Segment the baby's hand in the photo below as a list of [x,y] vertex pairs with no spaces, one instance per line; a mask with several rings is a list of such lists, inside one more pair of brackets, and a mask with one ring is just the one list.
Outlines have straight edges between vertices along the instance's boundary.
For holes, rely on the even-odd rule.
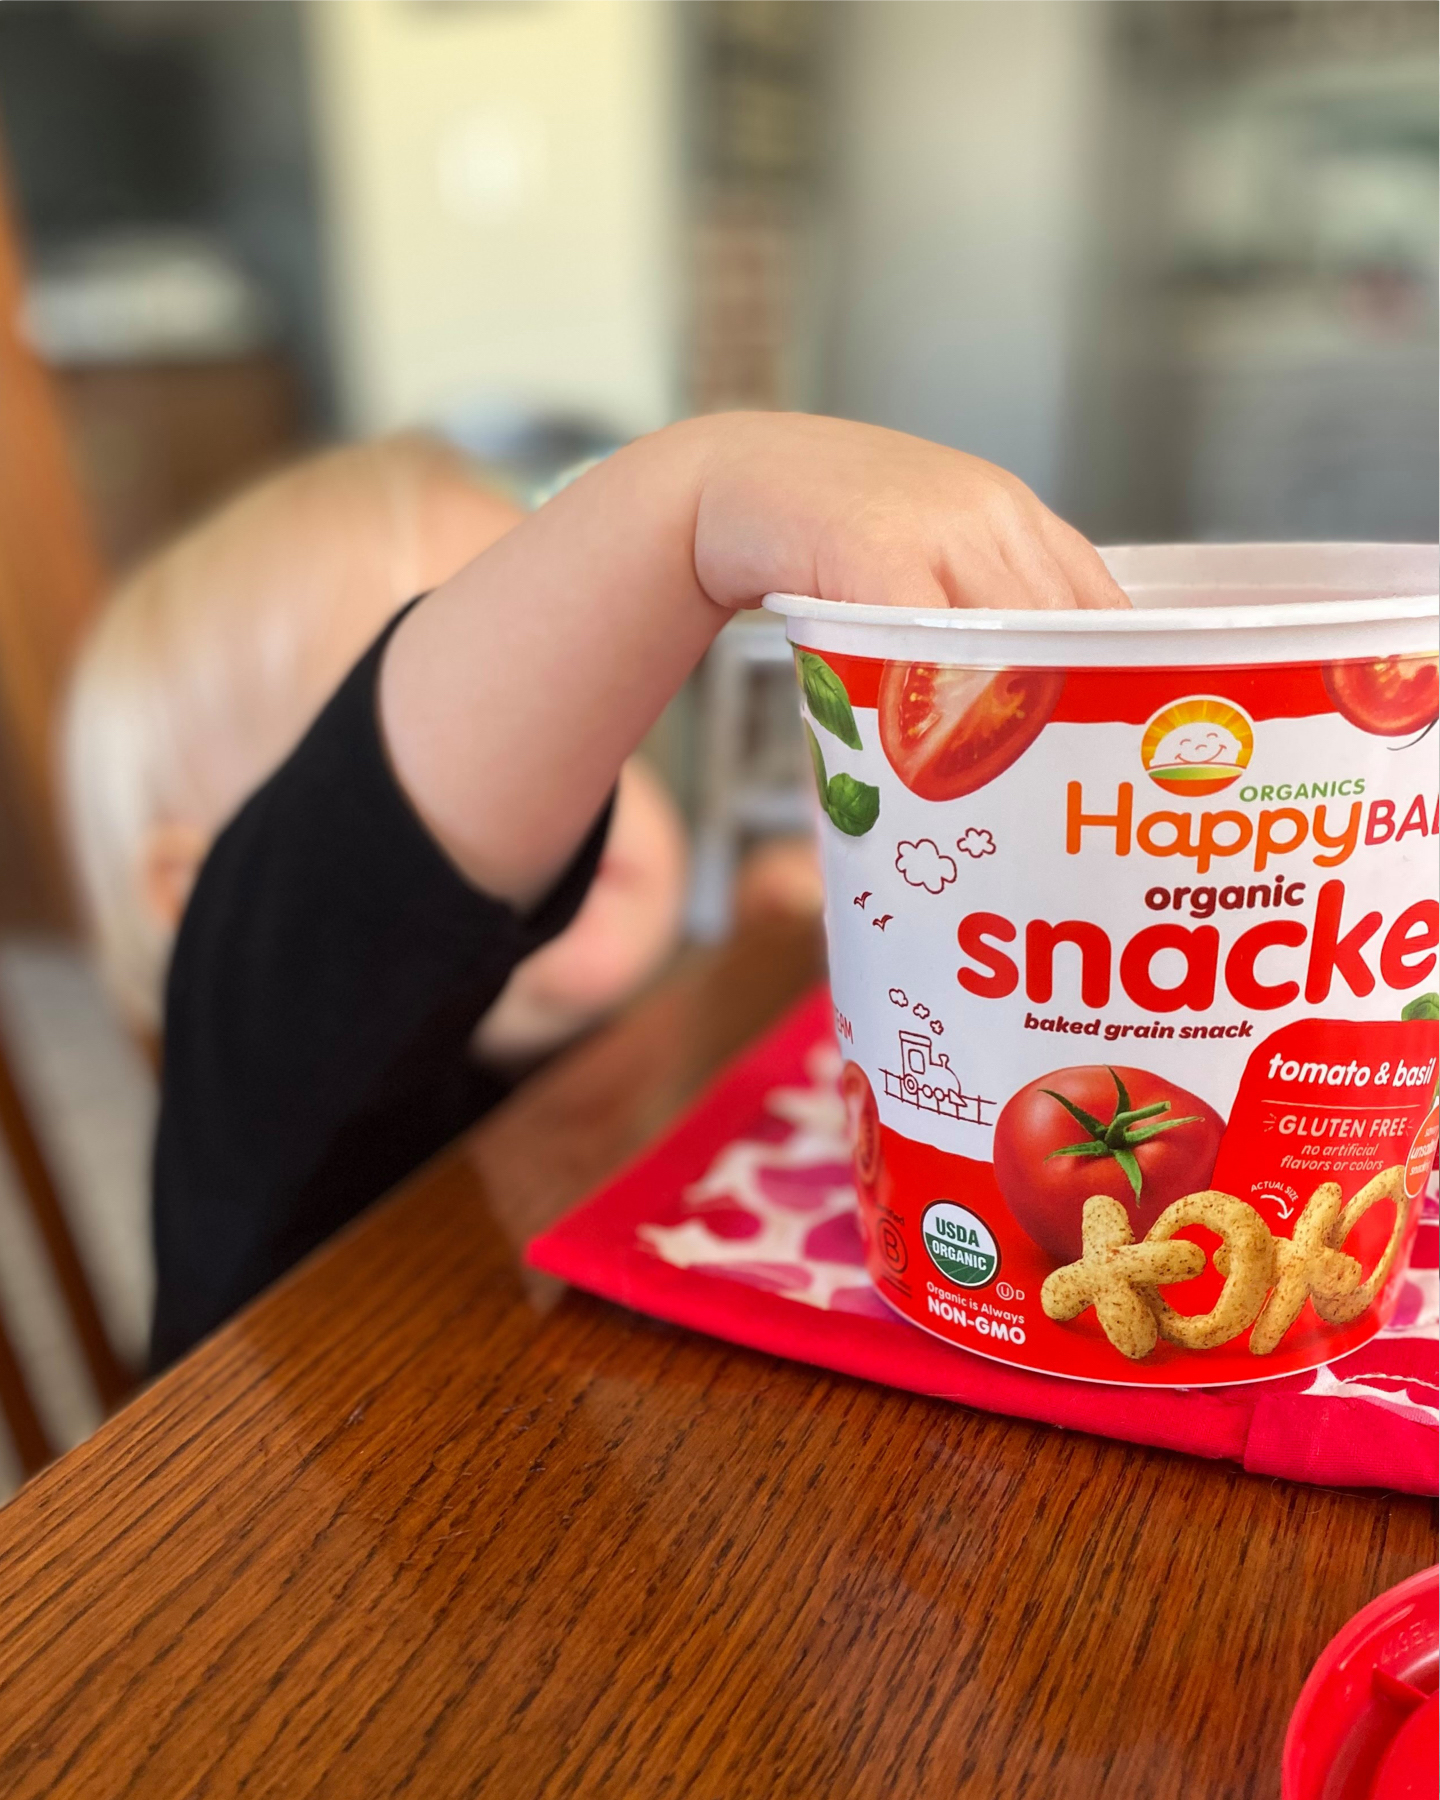
[[1042,504],[1020,480],[980,458],[893,431],[808,415],[733,414],[678,427],[708,435],[694,538],[694,571],[709,597],[727,608],[754,605],[768,591],[788,591],[853,603],[896,606],[1021,609],[1116,608],[1130,604],[1089,543]]
[[754,606],[771,590],[888,606],[1060,609],[1122,607],[1128,602],[1091,547],[1012,476],[966,454],[878,428],[798,415],[734,414],[686,421],[628,445],[565,489],[405,616],[385,652],[380,684],[381,723],[395,777],[436,842],[476,886],[525,908],[541,898],[580,843],[622,765],[736,607]]

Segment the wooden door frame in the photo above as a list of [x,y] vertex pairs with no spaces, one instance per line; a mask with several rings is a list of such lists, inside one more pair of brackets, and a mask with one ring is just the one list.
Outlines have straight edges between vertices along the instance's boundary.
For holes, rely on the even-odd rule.
[[33,855],[55,924],[72,915],[56,805],[54,728],[64,684],[81,637],[98,604],[104,580],[50,374],[23,336],[24,266],[3,147],[0,142],[0,735],[24,837]]

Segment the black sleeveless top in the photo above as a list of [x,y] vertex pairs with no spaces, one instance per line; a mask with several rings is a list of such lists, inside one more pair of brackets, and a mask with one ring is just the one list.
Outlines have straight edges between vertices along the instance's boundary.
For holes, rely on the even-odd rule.
[[398,615],[344,681],[294,752],[216,839],[201,869],[177,936],[166,991],[162,1093],[153,1172],[157,1296],[151,1346],[152,1368],[168,1364],[503,1097],[506,1084],[471,1060],[471,1033],[520,961],[571,922],[594,876],[608,828],[609,807],[547,899],[525,916],[468,884],[429,835],[391,774],[380,735],[376,688],[381,657]]

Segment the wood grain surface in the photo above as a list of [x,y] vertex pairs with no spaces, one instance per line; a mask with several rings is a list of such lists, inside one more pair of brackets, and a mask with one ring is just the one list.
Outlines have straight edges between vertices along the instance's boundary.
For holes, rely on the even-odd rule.
[[1409,1499],[1316,1490],[910,1397],[674,1331],[519,1272],[513,1244],[641,1146],[819,967],[813,940],[772,931],[687,965],[633,1014],[547,1071],[489,1122],[38,1479],[0,1517],[0,1794],[157,1797],[458,1796],[1120,1796],[1145,1800],[1275,1796],[1285,1719],[1309,1665],[1328,1637],[1366,1600],[1435,1558],[1430,1507]]

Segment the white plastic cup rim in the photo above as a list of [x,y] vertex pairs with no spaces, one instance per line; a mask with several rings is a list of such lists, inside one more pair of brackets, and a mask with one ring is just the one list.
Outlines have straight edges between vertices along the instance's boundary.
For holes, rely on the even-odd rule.
[[[791,621],[791,637],[821,629],[827,647],[838,651],[1010,664],[1075,665],[1250,662],[1271,663],[1433,653],[1440,614],[1440,545],[1279,543],[1122,546],[1099,551],[1107,566],[1133,602],[1130,610],[1010,610],[856,605],[785,593],[766,594],[763,605]],[[1216,639],[1239,633],[1228,646]]]

